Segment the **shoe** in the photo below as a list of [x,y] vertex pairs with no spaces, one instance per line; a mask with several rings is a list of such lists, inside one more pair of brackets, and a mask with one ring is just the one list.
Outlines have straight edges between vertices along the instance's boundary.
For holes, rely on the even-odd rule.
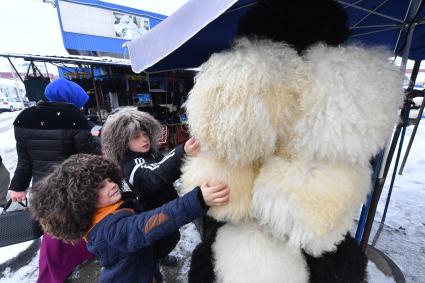
[[159,264],[163,266],[171,267],[175,267],[177,264],[177,258],[174,256],[167,255],[159,260]]

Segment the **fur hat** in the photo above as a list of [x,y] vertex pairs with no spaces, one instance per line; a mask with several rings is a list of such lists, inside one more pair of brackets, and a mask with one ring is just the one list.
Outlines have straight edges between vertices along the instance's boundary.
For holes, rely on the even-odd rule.
[[161,134],[161,123],[158,121],[148,113],[140,111],[133,107],[124,107],[116,113],[109,116],[103,127],[101,137],[102,151],[104,156],[114,161],[118,164],[120,164],[128,148],[128,144],[131,138],[135,137],[137,135],[142,131],[147,131],[151,144],[151,150],[156,151],[158,147],[159,141]]
[[46,85],[45,91],[45,95],[49,102],[64,102],[73,104],[79,109],[83,107],[87,101],[88,101],[89,97],[83,88],[77,84],[73,82],[69,81],[65,79],[58,79]]

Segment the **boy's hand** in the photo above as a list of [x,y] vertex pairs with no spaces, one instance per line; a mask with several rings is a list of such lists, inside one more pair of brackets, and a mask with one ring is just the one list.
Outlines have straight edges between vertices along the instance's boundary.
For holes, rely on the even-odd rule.
[[201,189],[204,200],[206,205],[209,206],[222,206],[228,203],[230,191],[227,185],[223,183],[219,183],[215,185],[211,186],[209,186],[207,182],[205,182],[201,185]]
[[200,145],[196,138],[192,137],[187,141],[186,142],[184,146],[184,149],[187,154],[192,156],[196,156],[200,151]]

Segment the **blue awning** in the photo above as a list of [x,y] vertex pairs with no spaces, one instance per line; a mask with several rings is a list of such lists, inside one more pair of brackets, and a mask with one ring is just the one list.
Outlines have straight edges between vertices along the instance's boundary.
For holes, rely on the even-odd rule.
[[[256,4],[257,0],[189,0],[186,4],[149,32],[129,44],[129,50],[133,71],[140,72],[144,70],[151,72],[174,69],[191,68],[197,67],[207,60],[211,54],[229,48],[235,36],[239,20],[251,6]],[[383,45],[394,51],[396,55],[401,55],[406,44],[407,38],[407,33],[409,26],[414,25],[413,38],[409,58],[415,60],[421,60],[425,58],[425,14],[423,0],[412,0],[419,3],[417,11],[411,10],[410,1],[390,0],[346,0],[340,2],[348,14],[348,21],[351,31],[350,41],[359,41],[366,45]],[[190,29],[193,34],[182,34],[180,39],[170,35],[170,27],[174,30],[185,30]],[[187,24],[187,17],[198,18],[194,27]],[[156,46],[158,50],[153,54],[146,50]],[[217,9],[213,11],[218,14],[210,13],[210,10],[219,7],[224,10]],[[223,9],[228,4],[230,8]],[[167,48],[161,49],[166,44]]]
[[388,1],[380,0],[374,0],[362,1],[358,4],[359,1],[350,0],[348,1],[339,1],[347,13],[351,32],[350,41],[360,41],[368,45],[384,45],[393,50],[395,55],[401,56],[407,40],[407,31],[410,25],[414,25],[412,43],[408,58],[414,60],[423,60],[425,57],[425,15],[424,2],[421,0],[417,1],[419,9],[413,11],[410,5],[410,1],[406,1],[392,0]]

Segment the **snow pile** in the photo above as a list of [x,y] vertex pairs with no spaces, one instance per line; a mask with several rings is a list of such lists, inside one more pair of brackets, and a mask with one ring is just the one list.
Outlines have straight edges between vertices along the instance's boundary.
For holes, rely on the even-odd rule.
[[[34,257],[29,264],[14,272],[11,272],[9,267],[6,269],[0,277],[0,283],[21,283],[23,282],[28,283],[35,282],[37,281],[38,273],[38,263],[39,253],[36,254],[38,255]],[[3,252],[2,248],[1,250],[2,254]]]
[[[7,261],[11,258],[11,255],[15,255],[25,250],[31,245],[32,241],[27,241],[29,242],[25,242],[17,244],[4,247],[0,249],[1,250],[0,257],[0,264],[1,264]],[[1,212],[1,208],[0,210]]]
[[393,278],[387,276],[382,273],[374,263],[369,261],[368,264],[367,270],[368,276],[368,282],[381,283],[395,283],[395,281],[393,279]]

